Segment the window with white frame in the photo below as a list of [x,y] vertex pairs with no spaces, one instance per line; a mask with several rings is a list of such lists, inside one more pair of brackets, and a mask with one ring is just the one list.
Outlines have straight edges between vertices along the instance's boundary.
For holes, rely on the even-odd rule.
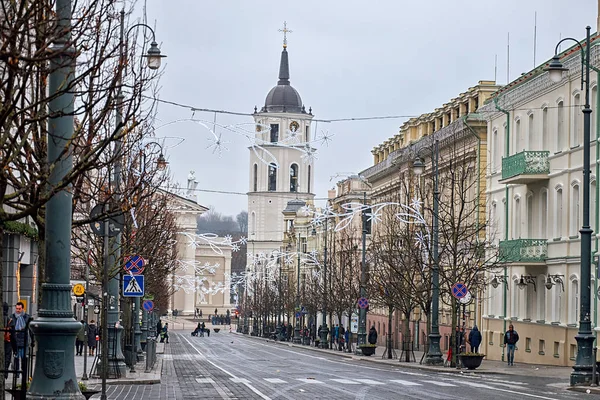
[[516,118],[515,121],[515,130],[514,145],[513,154],[519,153],[523,148],[523,141],[521,129],[521,122],[520,118]]
[[546,278],[543,274],[537,277],[537,285],[536,283],[538,289],[537,293],[536,306],[537,306],[536,313],[536,319],[544,321],[546,318],[545,314],[546,302],[546,293],[547,289],[545,287],[545,283]]
[[582,143],[581,136],[581,98],[579,93],[576,93],[573,97],[572,117],[573,125],[572,123],[571,142],[571,146],[574,147],[578,146]]
[[548,135],[548,108],[546,105],[542,110],[542,150],[549,150]]
[[562,152],[564,145],[563,141],[564,133],[564,112],[563,101],[559,100],[557,103],[557,128],[556,143],[557,147],[556,148],[556,152]]
[[528,115],[528,150],[537,150],[536,141],[536,136],[534,130],[535,129],[534,124],[534,114],[532,110]]
[[572,203],[570,207],[571,214],[570,217],[570,237],[574,237],[578,236],[579,232],[580,222],[580,203],[579,182],[573,182],[571,192],[571,201]]
[[519,291],[518,282],[518,278],[515,276],[513,276],[512,281],[513,282],[511,292],[511,317],[515,318],[519,316],[520,296],[522,291],[520,289]]
[[526,199],[527,227],[526,226],[527,232],[527,238],[533,238],[534,232],[534,216],[533,205],[534,197],[533,192],[529,192],[527,195]]
[[591,140],[595,139],[597,135],[597,118],[596,114],[597,100],[597,85],[592,88],[591,93],[591,107],[592,111],[591,116]]
[[562,228],[563,220],[563,192],[562,187],[557,187],[556,190],[555,218],[555,223],[554,238],[561,238],[562,234],[563,226]]
[[492,145],[490,153],[491,162],[490,163],[491,172],[492,174],[496,172],[498,168],[497,162],[498,156],[497,158],[497,154],[499,154],[498,143],[498,132],[496,128],[494,128],[492,134]]
[[579,284],[578,280],[576,276],[572,275],[570,278],[569,293],[569,303],[568,324],[576,324],[579,316]]
[[494,238],[494,241],[499,232],[498,233],[497,212],[497,204],[495,200],[492,203],[490,210],[490,216],[489,237]]
[[516,195],[514,199],[513,223],[513,239],[517,239],[521,237],[521,211],[520,196]]
[[251,223],[249,227],[249,232],[252,232],[253,235],[256,230],[256,213],[253,211],[251,215],[251,220],[250,218]]
[[552,321],[550,322],[560,323],[562,317],[561,313],[562,295],[562,288],[558,285],[554,285],[551,290],[552,294],[552,316],[551,314]]
[[545,188],[540,194],[540,238],[544,239],[548,238],[547,226],[548,212],[548,192]]

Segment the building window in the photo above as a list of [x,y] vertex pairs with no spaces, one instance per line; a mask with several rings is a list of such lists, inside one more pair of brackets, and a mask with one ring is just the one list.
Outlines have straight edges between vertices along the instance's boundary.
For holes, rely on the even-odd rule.
[[570,344],[570,360],[575,360],[577,355],[577,345],[575,344]]
[[537,147],[535,142],[534,121],[534,115],[532,111],[529,115],[528,120],[528,149],[531,150],[536,150]]
[[531,338],[527,337],[526,336],[525,345],[525,351],[527,352],[531,352]]
[[276,143],[278,142],[279,134],[279,124],[270,124],[270,142],[272,143]]
[[556,139],[557,141],[557,145],[556,152],[561,152],[564,146],[563,142],[564,130],[564,111],[563,102],[562,100],[557,103],[557,135]]
[[526,200],[527,216],[526,215],[527,221],[527,238],[533,238],[534,232],[534,227],[533,208],[533,204],[534,198],[533,193],[529,193],[527,196]]
[[253,167],[253,191],[257,192],[257,186],[258,188],[257,182],[258,176],[257,178],[258,168],[257,164],[254,164]]
[[556,341],[554,343],[554,349],[553,356],[556,358],[560,357],[559,356],[560,343]]
[[573,98],[573,105],[572,109],[573,113],[573,123],[571,137],[572,141],[571,146],[576,147],[580,145],[582,141],[580,132],[581,130],[581,100],[580,94],[576,94]]
[[517,239],[521,237],[521,210],[520,197],[516,196],[515,199],[514,213],[513,220],[514,218],[513,225],[513,239]]
[[545,355],[545,340],[539,340],[539,345],[538,354],[541,355]]
[[548,191],[544,189],[541,193],[540,200],[540,238],[544,239],[548,238],[547,226],[548,210]]
[[497,168],[497,155],[499,150],[498,147],[498,133],[497,129],[494,129],[492,135],[492,145],[490,153],[491,161],[490,166],[491,164],[491,172],[492,174],[496,172]]
[[292,164],[290,168],[290,192],[297,192],[298,190],[298,165],[296,164]]
[[310,142],[310,127],[311,126],[307,125],[305,127],[305,142],[308,143]]
[[578,231],[580,224],[580,208],[579,184],[573,184],[572,189],[572,204],[570,208],[571,212],[570,230],[569,237],[577,237],[579,233]]
[[269,171],[268,176],[268,190],[271,191],[276,191],[277,173],[277,168],[275,164],[271,163],[268,170]]
[[569,296],[569,307],[568,324],[572,325],[576,325],[579,315],[579,284],[578,279],[574,276],[572,276],[570,281]]
[[548,150],[548,109],[546,106],[542,111],[542,150]]
[[521,130],[521,122],[519,117],[515,122],[515,127],[514,150],[514,154],[518,153],[523,147],[523,140]]
[[[251,223],[249,227],[248,232],[252,232],[252,234],[253,236],[256,231],[256,213],[253,210],[250,221]],[[254,237],[253,240],[255,239]]]
[[556,198],[555,217],[556,215],[555,222],[555,229],[554,238],[562,238],[562,231],[563,209],[563,192],[561,187],[556,190]]
[[307,179],[307,193],[311,193],[311,167],[309,164],[308,168]]

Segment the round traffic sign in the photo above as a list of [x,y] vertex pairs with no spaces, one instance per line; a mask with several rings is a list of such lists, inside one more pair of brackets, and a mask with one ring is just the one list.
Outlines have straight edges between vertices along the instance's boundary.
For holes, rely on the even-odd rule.
[[459,299],[466,296],[468,292],[468,290],[465,284],[461,282],[457,282],[459,283],[455,283],[452,287],[452,294],[455,298]]
[[368,300],[369,299],[362,297],[358,299],[358,304],[359,308],[364,309],[368,308]]
[[154,304],[152,300],[144,300],[142,306],[145,311],[149,312],[153,310],[154,306]]
[[72,290],[75,296],[83,296],[83,295],[85,292],[85,286],[82,284],[75,284]]
[[143,273],[146,264],[146,260],[142,256],[136,255],[132,255],[126,259],[125,263],[124,268],[126,272],[130,272],[134,275],[139,275]]

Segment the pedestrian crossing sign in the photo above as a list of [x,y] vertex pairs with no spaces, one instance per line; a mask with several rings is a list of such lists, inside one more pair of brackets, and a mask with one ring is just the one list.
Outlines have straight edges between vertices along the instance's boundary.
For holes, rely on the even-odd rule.
[[144,293],[144,275],[123,275],[123,296],[128,297],[143,297]]

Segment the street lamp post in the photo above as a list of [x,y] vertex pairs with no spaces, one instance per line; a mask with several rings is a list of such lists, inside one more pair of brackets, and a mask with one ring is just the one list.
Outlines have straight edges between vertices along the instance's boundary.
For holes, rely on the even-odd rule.
[[554,56],[546,69],[549,73],[550,79],[554,82],[561,82],[563,73],[569,69],[563,67],[558,54],[558,49],[561,43],[568,40],[578,43],[580,47],[582,68],[581,75],[581,89],[585,86],[585,104],[582,111],[584,116],[583,159],[583,224],[580,230],[581,238],[580,297],[581,301],[579,329],[575,338],[578,345],[576,359],[570,379],[571,386],[591,383],[593,378],[592,369],[595,362],[592,349],[595,338],[591,326],[591,306],[590,302],[591,268],[591,248],[592,230],[590,226],[590,140],[590,123],[592,111],[589,104],[590,72],[590,32],[591,28],[587,25],[585,46],[578,40],[571,38],[562,39],[556,46]]
[[[365,208],[362,213],[362,259],[361,266],[360,289],[360,298],[366,298],[366,246],[367,224],[367,213]],[[361,307],[359,311],[358,343],[359,346],[366,344],[367,331],[366,322],[366,316],[367,312],[366,308]],[[366,205],[366,192],[363,192],[363,205]]]
[[328,216],[325,219],[325,235],[324,252],[323,275],[323,297],[322,320],[322,325],[321,330],[319,333],[321,338],[320,341],[320,348],[324,349],[328,348],[328,336],[329,332],[327,324],[327,261],[328,253],[327,255],[328,246],[327,248],[328,239],[327,241],[328,227]]
[[[32,399],[39,398],[72,399],[83,398],[76,383],[74,344],[76,335],[82,324],[74,319],[71,306],[70,263],[71,256],[72,198],[70,187],[66,187],[51,196],[46,205],[45,216],[45,282],[41,285],[42,299],[38,313],[38,318],[30,324],[37,343],[36,363],[32,380],[27,397]],[[49,168],[49,176],[45,190],[50,191],[54,190],[62,184],[65,177],[72,171],[73,165],[71,146],[74,133],[74,90],[70,90],[75,72],[76,53],[71,38],[71,29],[72,7],[71,0],[56,0],[56,32],[61,33],[56,38],[50,50],[49,102],[48,107],[47,164]]]
[[[108,336],[102,339],[108,341],[108,354],[103,354],[103,358],[110,357],[106,361],[107,371],[113,371],[121,376],[125,376],[126,368],[120,342],[122,328],[119,323],[119,311],[118,304],[120,280],[118,274],[110,279],[106,288],[108,304],[107,319],[103,323],[108,325]],[[163,57],[155,40],[154,30],[148,25],[140,23],[132,25],[125,34],[125,13],[122,9],[120,17],[119,63],[123,68],[126,64],[125,57],[125,39],[134,28],[141,27],[149,30],[152,35],[152,42],[144,58],[146,58],[148,68],[155,70],[159,68]],[[115,201],[118,205],[120,198],[118,194],[121,178],[121,165],[120,160],[122,149],[122,126],[124,125],[122,109],[123,104],[122,81],[121,70],[117,78],[116,113],[115,123],[117,140],[114,149],[114,173]],[[114,270],[118,270],[117,264],[120,259],[120,251],[121,237],[120,232],[112,241],[110,257],[108,263]],[[135,310],[139,310],[139,297],[135,303]],[[132,351],[137,351],[132,345]],[[102,397],[106,396],[103,392]]]
[[297,344],[301,344],[300,331],[300,312],[301,308],[300,303],[300,247],[300,233],[298,233],[297,254],[297,280],[296,303],[296,308],[295,312],[296,322],[295,326],[294,331],[293,343]]
[[[439,259],[438,248],[439,232],[438,228],[439,220],[439,192],[438,183],[439,173],[438,169],[439,157],[439,142],[435,139],[434,150],[434,154],[432,159],[433,165],[434,184],[432,240],[432,257],[433,261],[432,272],[432,296],[431,319],[431,329],[428,336],[429,346],[425,362],[429,365],[439,365],[443,363],[442,355],[440,347],[439,318]],[[414,174],[418,176],[423,173],[425,167],[421,159],[417,158],[413,165]]]

